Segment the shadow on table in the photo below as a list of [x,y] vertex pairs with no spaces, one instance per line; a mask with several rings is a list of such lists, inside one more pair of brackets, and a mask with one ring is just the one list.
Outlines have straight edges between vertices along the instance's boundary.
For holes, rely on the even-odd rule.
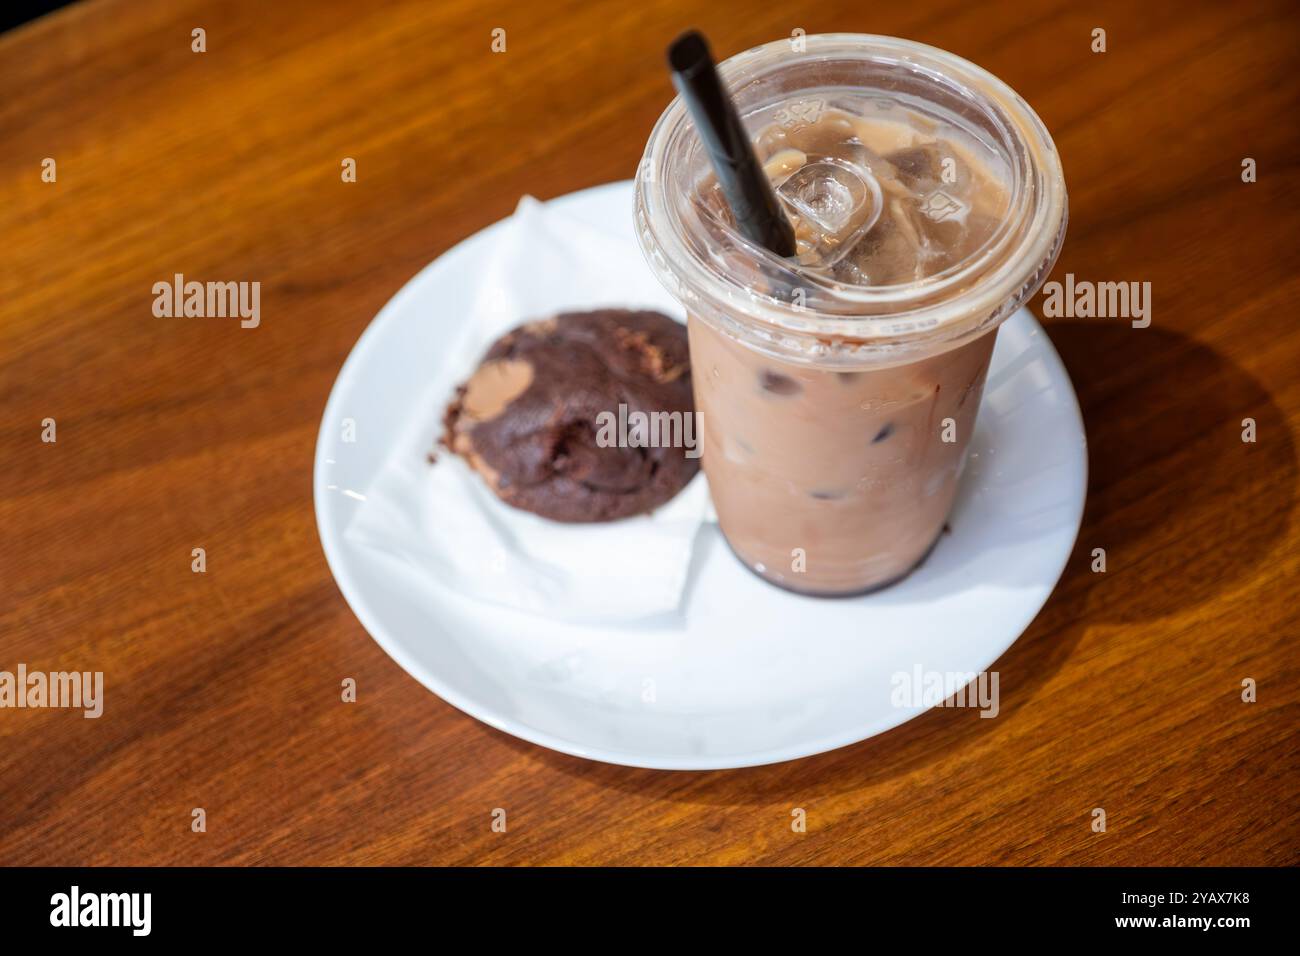
[[[1284,415],[1261,384],[1218,353],[1178,333],[1111,322],[1058,321],[1045,326],[1071,375],[1080,400],[1089,443],[1089,488],[1082,529],[1056,591],[1027,631],[990,669],[1001,673],[1001,707],[998,719],[981,719],[973,709],[937,708],[870,740],[822,755],[765,767],[715,772],[661,772],[599,764],[552,752],[501,734],[499,739],[567,774],[595,784],[654,798],[719,804],[772,802],[797,791],[803,800],[821,793],[855,790],[922,769],[1015,715],[1065,662],[1090,624],[1133,624],[1158,619],[1203,602],[1236,585],[1271,554],[1285,530],[1294,500],[1297,468],[1293,441]],[[1249,445],[1241,440],[1243,418],[1255,419],[1258,441]],[[1092,573],[1092,549],[1106,550],[1107,573]],[[1251,456],[1252,467],[1241,468],[1241,455]]]

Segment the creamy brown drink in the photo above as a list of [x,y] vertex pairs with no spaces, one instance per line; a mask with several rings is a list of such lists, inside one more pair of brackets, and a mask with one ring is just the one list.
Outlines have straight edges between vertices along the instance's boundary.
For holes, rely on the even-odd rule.
[[[800,591],[836,593],[856,591],[886,583],[906,573],[925,555],[941,530],[953,502],[969,435],[973,428],[996,331],[943,355],[898,368],[857,373],[820,371],[781,365],[757,355],[703,322],[689,323],[697,408],[701,411],[704,466],[721,526],[737,555],[762,575]],[[940,433],[949,419],[954,441],[944,442]]]
[[758,155],[796,232],[797,254],[785,260],[740,238],[718,189],[671,107],[653,133],[638,183],[638,232],[653,268],[687,307],[696,398],[703,429],[703,462],[723,532],[741,561],[776,584],[814,594],[851,594],[896,581],[919,563],[941,532],[954,500],[999,323],[1038,287],[1056,256],[1065,225],[1065,195],[1055,151],[1035,115],[999,81],[964,61],[920,45],[880,37],[808,37],[806,51],[796,52],[785,41],[752,50],[722,65]]

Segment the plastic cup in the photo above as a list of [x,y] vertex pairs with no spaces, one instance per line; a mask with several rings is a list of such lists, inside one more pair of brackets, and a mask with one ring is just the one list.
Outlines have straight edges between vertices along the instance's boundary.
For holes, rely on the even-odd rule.
[[688,312],[696,408],[701,415],[704,466],[723,534],[741,561],[770,582],[804,593],[838,596],[871,590],[902,578],[928,555],[949,516],[969,445],[998,326],[1037,290],[1057,259],[1067,223],[1067,198],[1060,162],[1049,134],[1029,106],[1003,82],[975,65],[941,50],[892,37],[838,34],[781,39],[720,63],[720,73],[802,236],[800,257],[784,260],[740,237],[710,193],[710,166],[681,101],[673,100],[652,131],[636,181],[636,233],[652,269]]

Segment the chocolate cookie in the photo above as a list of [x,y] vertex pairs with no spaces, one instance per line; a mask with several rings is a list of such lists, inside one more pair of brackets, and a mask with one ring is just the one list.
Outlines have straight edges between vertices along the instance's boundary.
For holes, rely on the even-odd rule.
[[[498,339],[446,410],[442,444],[465,458],[505,503],[563,523],[607,521],[647,512],[669,500],[696,474],[699,459],[687,457],[683,441],[697,442],[686,328],[658,312],[608,309],[564,314],[520,326]],[[658,427],[638,431],[637,422],[655,422]]]

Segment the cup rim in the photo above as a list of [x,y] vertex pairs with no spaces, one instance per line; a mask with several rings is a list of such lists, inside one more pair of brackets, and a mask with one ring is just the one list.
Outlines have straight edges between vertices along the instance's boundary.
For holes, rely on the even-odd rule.
[[694,135],[684,103],[676,96],[660,116],[651,133],[635,181],[637,238],[653,272],[691,315],[720,324],[762,350],[791,357],[842,364],[878,359],[902,352],[945,350],[996,327],[1039,288],[1059,255],[1069,214],[1061,162],[1048,131],[1032,108],[1004,82],[982,68],[958,56],[922,43],[879,35],[836,33],[779,39],[739,53],[718,65],[724,84],[733,91],[789,64],[856,59],[898,66],[941,84],[956,84],[1007,123],[1017,150],[1013,205],[1008,217],[1016,216],[995,266],[978,273],[978,262],[913,284],[858,289],[844,296],[849,311],[821,312],[760,292],[724,272],[691,243],[686,224],[673,208],[673,150],[681,153]]

